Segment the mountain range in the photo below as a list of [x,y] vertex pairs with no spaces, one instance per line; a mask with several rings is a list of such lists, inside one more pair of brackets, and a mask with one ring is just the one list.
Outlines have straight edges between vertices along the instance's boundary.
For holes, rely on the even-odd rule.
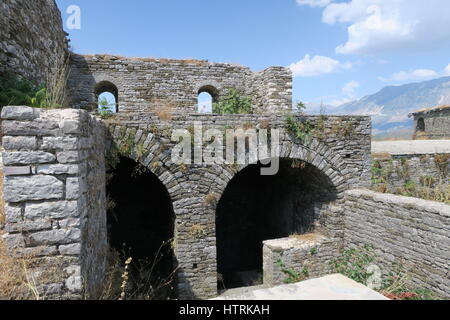
[[[337,107],[323,106],[326,114],[349,115],[371,115],[373,122],[373,135],[386,135],[391,137],[409,135],[412,133],[413,121],[407,116],[411,113],[420,109],[432,107],[444,104],[450,104],[450,76],[427,81],[396,86],[389,86],[384,88],[375,94],[366,96],[359,100],[346,103]],[[317,105],[307,104],[309,113],[318,113],[318,109]]]

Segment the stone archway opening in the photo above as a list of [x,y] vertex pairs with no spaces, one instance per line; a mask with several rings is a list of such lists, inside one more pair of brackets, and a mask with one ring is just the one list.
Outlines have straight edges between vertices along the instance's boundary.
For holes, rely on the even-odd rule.
[[114,169],[108,173],[109,181],[107,185],[108,201],[108,240],[113,253],[113,258],[119,259],[121,268],[125,267],[125,261],[132,259],[129,268],[129,283],[127,289],[127,295],[132,299],[165,299],[177,296],[174,290],[175,262],[173,251],[174,225],[174,214],[171,199],[166,188],[155,175],[138,163],[128,158],[120,157],[120,161]]
[[108,81],[102,81],[97,83],[94,89],[95,99],[97,106],[98,110],[100,111],[104,110],[108,110],[113,113],[119,113],[119,99],[118,88],[112,83]]
[[218,273],[218,291],[228,289],[262,284],[263,262],[263,241],[313,232],[319,220],[321,211],[324,205],[337,199],[337,192],[330,179],[320,170],[314,166],[303,161],[287,159],[281,159],[279,173],[273,176],[264,176],[260,175],[261,164],[250,165],[240,172],[230,181],[219,202],[216,212],[217,255]]

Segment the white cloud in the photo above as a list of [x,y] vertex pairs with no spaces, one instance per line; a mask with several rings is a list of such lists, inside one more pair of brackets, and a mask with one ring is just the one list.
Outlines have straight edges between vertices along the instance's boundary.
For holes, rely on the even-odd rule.
[[450,64],[446,66],[448,67],[445,68],[445,75],[450,75]]
[[333,107],[337,107],[352,101],[354,100],[350,98],[342,98],[344,99],[340,99],[332,100],[333,101],[326,103],[329,105]]
[[297,0],[297,3],[300,5],[305,5],[309,6],[313,8],[318,7],[324,7],[331,3],[331,0]]
[[343,87],[342,91],[350,97],[354,97],[355,93],[355,89],[356,89],[360,87],[360,84],[357,82],[353,80],[349,82]]
[[381,77],[379,77],[379,80],[385,82],[396,82],[415,81],[419,81],[428,80],[434,78],[439,77],[439,73],[433,70],[427,69],[416,69],[418,70],[408,71],[401,71],[393,74],[387,78]]
[[312,59],[309,55],[305,55],[303,59],[289,66],[295,76],[306,77],[310,77],[337,72],[341,70],[348,70],[352,68],[352,63],[348,62],[343,63],[337,60],[328,57],[315,55]]
[[[450,39],[450,1],[432,0],[348,0],[344,2],[326,4],[321,21],[331,25],[340,23],[348,26],[348,39],[346,43],[337,47],[335,52],[343,54],[373,54],[382,52],[404,50],[422,50],[446,44],[446,40]],[[324,5],[321,1],[312,1]],[[310,1],[303,0],[305,4]]]

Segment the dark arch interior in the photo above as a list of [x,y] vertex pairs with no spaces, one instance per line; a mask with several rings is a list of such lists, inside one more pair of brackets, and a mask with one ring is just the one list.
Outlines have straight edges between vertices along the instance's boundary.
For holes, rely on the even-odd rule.
[[425,130],[425,123],[423,118],[419,118],[417,124],[417,131],[420,132],[424,132]]
[[304,162],[284,159],[280,163],[280,169],[277,175],[271,176],[264,176],[260,174],[261,164],[250,165],[238,174],[231,180],[218,204],[216,215],[217,248],[219,280],[218,284],[219,290],[261,284],[262,279],[262,242],[266,240],[281,238],[296,234],[304,234],[314,230],[314,223],[317,221],[321,206],[336,199],[337,192],[328,177],[317,168]]
[[96,84],[94,91],[96,101],[98,101],[99,96],[103,93],[108,92],[114,95],[116,106],[116,112],[119,112],[119,103],[118,90],[116,86],[112,83],[107,81],[103,81]]
[[130,291],[134,294],[133,298],[148,297],[156,299],[162,299],[173,296],[174,257],[172,247],[172,241],[174,234],[174,214],[170,197],[166,189],[156,176],[130,159],[122,157],[119,163],[113,171],[109,173],[109,181],[107,189],[110,204],[108,210],[108,232],[110,245],[119,255],[122,262],[131,257],[133,261],[130,267]]
[[198,95],[205,92],[211,95],[213,104],[214,103],[217,103],[219,99],[219,93],[218,91],[215,87],[210,85],[206,85],[206,86],[201,87],[198,92]]

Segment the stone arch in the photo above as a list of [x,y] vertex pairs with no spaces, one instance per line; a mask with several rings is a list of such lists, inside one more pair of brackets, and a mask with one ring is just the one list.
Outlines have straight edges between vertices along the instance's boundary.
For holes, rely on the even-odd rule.
[[116,85],[113,83],[109,81],[104,80],[104,81],[97,82],[94,87],[94,101],[98,102],[98,99],[99,95],[105,92],[109,92],[110,93],[114,96],[116,105],[116,112],[119,112],[119,91]]
[[[133,230],[136,230],[136,235],[132,235],[132,239],[140,239],[138,235],[149,240],[160,239],[162,256],[158,267],[153,268],[158,276],[161,274],[172,277],[173,281],[170,285],[173,289],[163,288],[166,292],[172,290],[172,297],[176,297],[179,293],[177,289],[175,274],[178,264],[176,248],[177,230],[177,214],[176,201],[183,197],[180,179],[174,175],[175,169],[170,163],[170,156],[165,152],[161,152],[161,141],[154,134],[119,125],[110,127],[111,151],[111,157],[115,160],[109,160],[115,162],[118,171],[124,170],[125,177],[130,176],[129,167],[123,165],[123,162],[136,164],[135,168],[138,172],[138,179],[133,180],[140,187],[143,178],[150,182],[147,186],[149,194],[140,194],[138,200],[147,207],[138,210],[161,211],[163,215],[152,213],[151,222],[144,216],[137,216],[143,223],[134,223]],[[139,247],[138,257],[142,259],[142,248],[148,252],[154,252],[155,241]],[[134,188],[128,183],[120,188]],[[147,232],[140,232],[141,228],[147,228]],[[165,239],[164,235],[171,235],[171,239]],[[136,216],[136,209],[129,216]],[[153,236],[149,234],[148,230],[152,230]],[[166,296],[159,296],[156,298],[166,298]],[[128,224],[123,223],[126,230]],[[163,257],[171,257],[169,261]],[[118,241],[113,244],[117,247]],[[121,161],[117,163],[118,157]],[[147,170],[142,171],[143,167]],[[156,225],[157,229],[153,229]]]
[[202,85],[198,90],[197,94],[200,95],[200,94],[205,92],[212,96],[212,102],[215,103],[219,101],[220,92],[219,91],[216,86],[210,85]]
[[222,167],[215,186],[219,198],[215,210],[216,223],[218,288],[230,288],[256,284],[262,273],[262,241],[286,237],[296,233],[317,232],[321,227],[322,222],[328,219],[326,213],[330,205],[339,198],[339,194],[346,188],[345,178],[341,172],[345,169],[345,164],[340,155],[334,153],[324,144],[316,140],[307,145],[302,145],[290,142],[283,145],[280,154],[280,171],[275,177],[260,178],[260,167],[254,164],[247,164],[236,169],[229,167]]
[[426,130],[426,128],[424,118],[423,119],[422,117],[417,120],[417,124],[416,131],[419,132],[425,132]]
[[[303,161],[316,167],[323,172],[333,182],[340,193],[346,190],[348,187],[346,182],[346,178],[343,173],[346,168],[346,164],[341,155],[334,152],[324,143],[315,138],[308,144],[301,144],[291,141],[282,144],[280,150],[280,158],[287,158],[289,159]],[[233,178],[237,174],[246,168],[250,164],[234,166],[222,166],[217,170],[217,174],[215,181],[211,181],[211,192],[215,193],[220,197],[223,193],[227,185]]]

